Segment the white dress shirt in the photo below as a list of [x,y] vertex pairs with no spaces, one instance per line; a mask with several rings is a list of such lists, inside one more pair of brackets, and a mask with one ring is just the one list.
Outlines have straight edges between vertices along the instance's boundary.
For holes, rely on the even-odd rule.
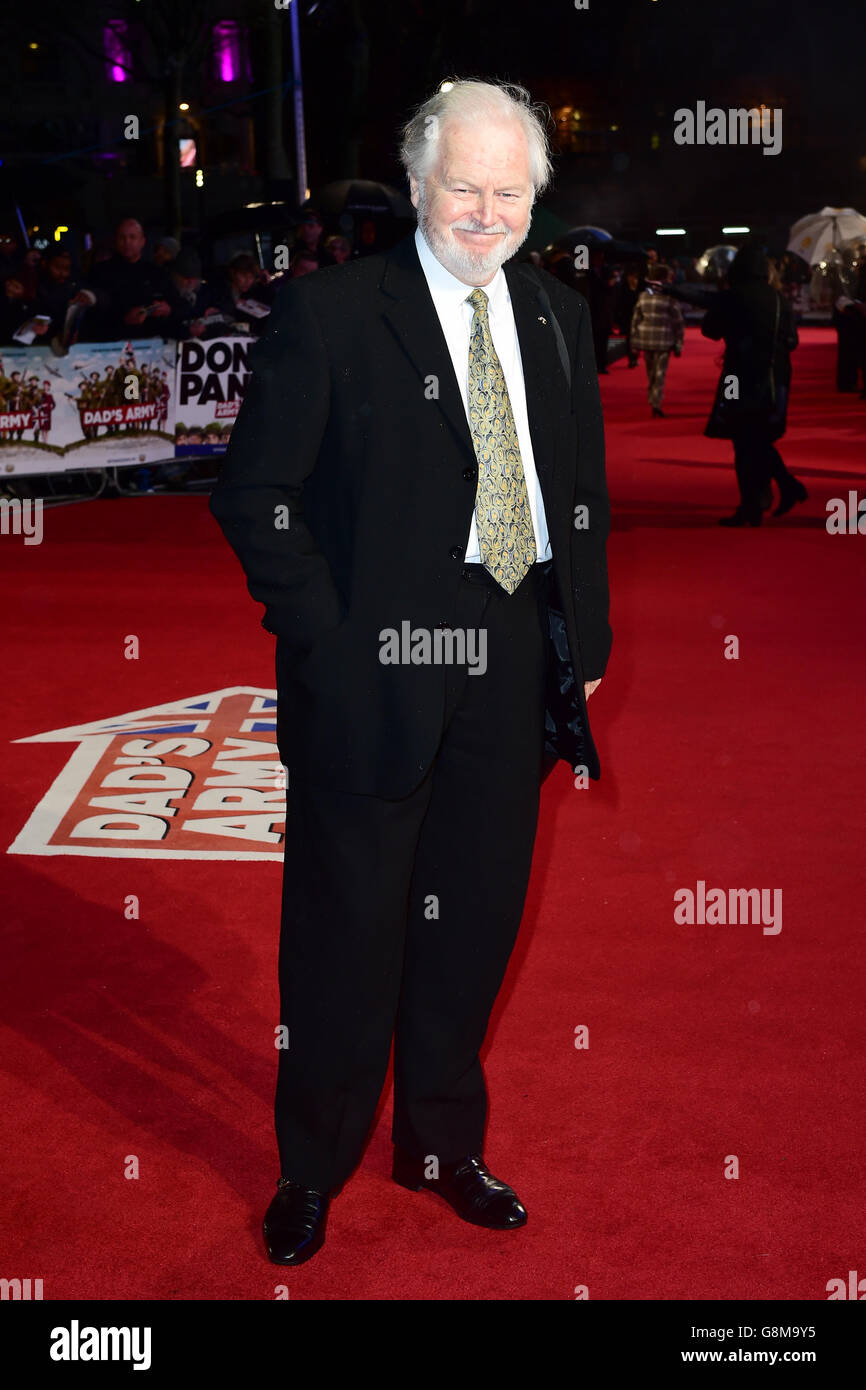
[[[482,287],[488,297],[488,315],[493,343],[503,371],[517,434],[523,471],[527,487],[538,562],[551,559],[551,550],[542,496],[535,467],[529,426],[523,370],[510,294],[504,272],[500,266],[490,283]],[[468,422],[469,418],[468,385],[469,348],[474,308],[467,300],[473,288],[457,278],[440,263],[426,242],[419,228],[414,235],[420,261],[447,344],[454,368]],[[465,559],[466,563],[482,563],[478,541],[476,519],[473,511]]]

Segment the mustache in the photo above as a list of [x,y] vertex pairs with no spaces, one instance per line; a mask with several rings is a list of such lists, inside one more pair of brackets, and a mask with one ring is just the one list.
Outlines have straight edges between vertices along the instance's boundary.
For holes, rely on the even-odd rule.
[[470,225],[456,223],[451,225],[451,231],[462,230],[487,235],[509,235],[511,230],[506,227],[501,226],[490,228],[480,226],[476,224]]

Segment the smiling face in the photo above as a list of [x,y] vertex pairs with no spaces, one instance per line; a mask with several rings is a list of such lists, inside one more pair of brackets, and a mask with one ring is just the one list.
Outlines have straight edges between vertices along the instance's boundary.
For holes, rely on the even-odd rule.
[[411,201],[416,208],[421,233],[441,264],[464,283],[477,286],[489,283],[502,263],[517,251],[528,233],[533,197],[527,140],[518,121],[505,119],[479,125],[451,121],[439,133],[437,156],[425,180],[410,177]]

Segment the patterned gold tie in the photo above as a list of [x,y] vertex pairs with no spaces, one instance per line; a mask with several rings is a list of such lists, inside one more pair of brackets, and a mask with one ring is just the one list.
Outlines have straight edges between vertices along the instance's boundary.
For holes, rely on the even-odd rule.
[[469,423],[479,471],[475,511],[479,547],[483,564],[508,594],[513,593],[537,558],[532,518],[515,425],[503,371],[492,340],[487,307],[488,300],[484,289],[476,288],[466,300],[474,307],[470,338],[468,388]]

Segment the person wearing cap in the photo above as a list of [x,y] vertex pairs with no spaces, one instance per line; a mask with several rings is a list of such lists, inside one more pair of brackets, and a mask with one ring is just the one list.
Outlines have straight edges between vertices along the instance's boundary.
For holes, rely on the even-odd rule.
[[162,236],[156,243],[153,253],[153,263],[171,269],[173,268],[172,264],[178,256],[181,251],[180,243],[172,236]]
[[168,267],[175,291],[175,300],[172,314],[166,321],[165,330],[166,336],[178,339],[200,336],[203,329],[203,318],[207,305],[207,290],[202,281],[202,264],[198,254],[193,248],[182,248]]

